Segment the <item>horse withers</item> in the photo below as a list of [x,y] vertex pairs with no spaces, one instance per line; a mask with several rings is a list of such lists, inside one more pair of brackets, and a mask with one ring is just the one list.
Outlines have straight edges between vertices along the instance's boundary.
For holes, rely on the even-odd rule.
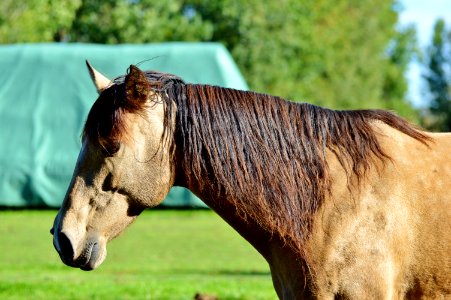
[[132,65],[126,74],[111,81],[87,64],[99,95],[89,113],[83,132],[82,146],[70,185],[52,229],[54,246],[65,264],[85,270],[96,269],[106,257],[106,243],[120,233],[146,208],[159,205],[173,185],[186,187],[196,194],[258,250],[269,264],[275,289],[280,299],[298,299],[311,298],[388,299],[451,298],[451,133],[425,133],[390,112],[375,110],[335,111],[304,103],[295,103],[273,96],[213,86],[186,83],[176,76],[152,71],[144,72]]

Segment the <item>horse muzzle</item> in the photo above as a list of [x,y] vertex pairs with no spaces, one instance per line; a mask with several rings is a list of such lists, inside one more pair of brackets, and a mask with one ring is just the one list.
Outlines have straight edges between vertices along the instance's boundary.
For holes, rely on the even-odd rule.
[[95,236],[91,236],[87,238],[78,246],[69,238],[69,235],[60,231],[58,232],[53,232],[53,244],[63,263],[69,266],[82,269],[81,270],[89,271],[95,269],[102,263],[106,256],[106,251],[105,246],[101,243],[99,238]]

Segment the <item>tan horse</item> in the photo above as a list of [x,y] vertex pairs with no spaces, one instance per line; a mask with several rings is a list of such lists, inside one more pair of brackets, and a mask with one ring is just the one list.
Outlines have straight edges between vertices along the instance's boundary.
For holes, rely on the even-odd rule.
[[304,103],[297,104],[272,96],[211,86],[186,84],[176,76],[155,72],[143,72],[132,65],[127,75],[111,81],[89,66],[91,74],[100,95],[89,113],[84,130],[82,147],[68,191],[52,229],[54,245],[66,265],[88,270],[98,267],[106,257],[106,243],[115,237],[145,209],[159,204],[173,185],[187,187],[202,199],[261,253],[270,265],[274,286],[280,299],[333,298],[366,299],[442,299],[451,297],[451,134],[427,133],[416,129],[392,113],[377,110],[333,111]]

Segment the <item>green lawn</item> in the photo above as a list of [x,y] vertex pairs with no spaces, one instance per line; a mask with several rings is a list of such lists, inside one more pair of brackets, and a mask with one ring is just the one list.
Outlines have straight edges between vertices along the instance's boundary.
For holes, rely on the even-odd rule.
[[63,265],[53,247],[49,230],[57,211],[0,211],[0,299],[191,299],[198,292],[214,295],[221,299],[277,299],[273,289],[268,265],[258,253],[223,221],[211,211],[182,211],[148,210],[121,236],[109,244],[107,260],[97,270],[86,272]]

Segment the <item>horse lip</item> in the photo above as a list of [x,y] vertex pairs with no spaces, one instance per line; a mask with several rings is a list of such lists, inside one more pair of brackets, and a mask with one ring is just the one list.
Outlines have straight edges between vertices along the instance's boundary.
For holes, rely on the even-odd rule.
[[96,242],[91,242],[90,244],[89,242],[83,253],[83,255],[78,258],[77,257],[76,263],[79,268],[84,271],[90,271],[94,269],[97,260],[99,255],[99,244]]
[[71,258],[69,259],[65,257],[58,251],[57,251],[63,263],[70,267],[79,268],[82,270],[87,271],[94,270],[96,262],[99,256],[99,245],[97,242],[91,241],[86,246],[84,250],[80,256],[76,259]]
[[57,253],[59,254],[61,261],[62,259],[62,262],[68,266],[73,267],[77,267],[77,266],[74,260],[72,259],[69,260],[63,256],[60,252]]

